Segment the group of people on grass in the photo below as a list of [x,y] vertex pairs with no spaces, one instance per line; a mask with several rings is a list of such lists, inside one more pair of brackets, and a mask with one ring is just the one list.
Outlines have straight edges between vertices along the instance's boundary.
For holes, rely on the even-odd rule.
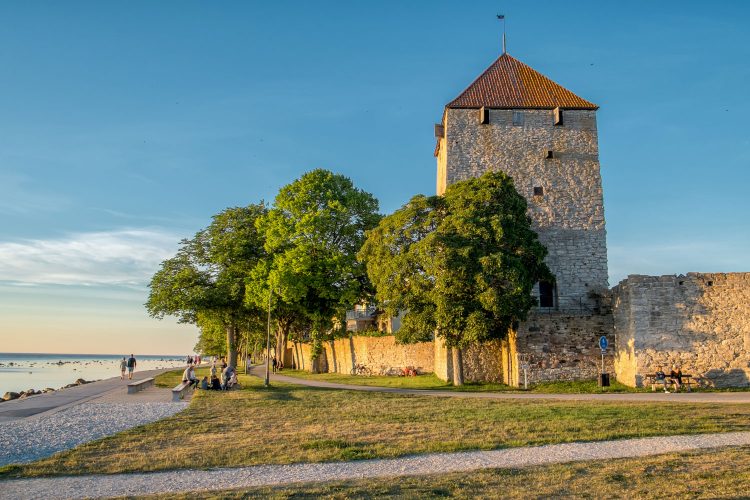
[[225,359],[221,358],[219,365],[215,358],[211,365],[210,372],[210,376],[205,376],[199,380],[195,372],[194,364],[189,364],[183,373],[182,379],[183,383],[190,383],[189,387],[198,388],[205,390],[229,390],[238,386],[237,372],[234,367],[227,364]]
[[673,392],[679,392],[682,386],[682,372],[680,367],[673,365],[669,376],[663,371],[663,367],[659,365],[655,375],[655,383],[663,385],[663,389],[665,393],[671,392],[667,388],[669,384],[673,384],[675,388]]

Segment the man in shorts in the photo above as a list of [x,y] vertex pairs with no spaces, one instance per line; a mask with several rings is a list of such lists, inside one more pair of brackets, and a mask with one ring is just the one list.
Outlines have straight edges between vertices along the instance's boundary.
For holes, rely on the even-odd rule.
[[133,354],[131,354],[131,355],[127,362],[128,375],[128,379],[131,380],[133,375],[133,372],[136,366],[136,360]]

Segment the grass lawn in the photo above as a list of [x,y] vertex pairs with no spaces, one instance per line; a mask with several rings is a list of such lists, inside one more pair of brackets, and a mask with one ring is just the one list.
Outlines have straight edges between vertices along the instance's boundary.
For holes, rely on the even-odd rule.
[[[331,499],[406,498],[552,498],[567,497],[590,498],[732,498],[746,497],[750,488],[750,447],[736,448],[604,461],[592,461],[517,469],[503,469],[400,478],[370,479],[270,488],[190,494],[190,498],[207,499],[261,498],[276,499],[294,499],[321,498]],[[171,500],[182,496],[167,495],[155,497],[164,500]]]
[[299,378],[344,384],[414,389],[463,391],[506,392],[512,391],[538,393],[614,393],[637,392],[650,392],[650,389],[638,388],[631,388],[613,380],[611,387],[598,387],[597,381],[575,381],[547,382],[531,385],[528,390],[521,389],[498,383],[467,383],[462,386],[454,386],[448,382],[441,380],[433,374],[427,374],[407,377],[393,376],[365,376],[334,373],[324,373],[314,374],[306,371],[296,370],[284,370],[278,374]]
[[[174,371],[171,371],[158,375],[155,379],[154,383],[157,387],[172,388],[176,386],[182,382],[183,370],[178,370]],[[196,375],[200,380],[205,376],[209,376],[210,371],[209,367],[195,369]],[[217,368],[217,373],[220,373],[220,368]]]
[[406,454],[511,447],[575,441],[599,440],[658,435],[750,430],[750,404],[622,403],[573,401],[460,399],[323,389],[277,383],[265,390],[259,378],[239,375],[243,389],[229,392],[198,391],[186,410],[172,417],[111,436],[30,464],[3,467],[0,471],[0,477],[148,471],[181,468],[202,468],[272,463],[313,462],[401,456]]

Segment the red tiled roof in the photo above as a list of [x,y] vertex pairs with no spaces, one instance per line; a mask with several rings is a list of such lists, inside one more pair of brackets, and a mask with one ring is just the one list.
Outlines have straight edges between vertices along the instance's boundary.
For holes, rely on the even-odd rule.
[[541,108],[598,109],[598,106],[578,96],[506,53],[502,55],[465,90],[455,99],[446,106],[450,108],[478,108],[482,107],[497,108]]

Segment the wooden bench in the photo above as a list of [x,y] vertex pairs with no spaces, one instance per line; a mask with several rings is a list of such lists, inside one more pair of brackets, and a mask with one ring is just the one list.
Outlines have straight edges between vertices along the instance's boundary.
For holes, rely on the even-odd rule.
[[153,385],[154,383],[154,378],[148,378],[141,380],[132,382],[127,384],[128,390],[128,394],[134,394],[144,389]]
[[176,386],[172,390],[172,402],[178,402],[184,399],[185,392],[190,385],[190,382],[182,382]]
[[[643,376],[646,378],[646,385],[651,385],[652,391],[656,391],[657,388],[663,389],[670,386],[674,389],[676,389],[676,384],[671,379],[668,373],[665,378],[666,386],[663,383],[656,380],[656,374],[647,374]],[[686,387],[688,392],[692,392],[692,386],[697,384],[698,381],[688,374],[684,374],[681,376],[682,382],[682,387]]]

